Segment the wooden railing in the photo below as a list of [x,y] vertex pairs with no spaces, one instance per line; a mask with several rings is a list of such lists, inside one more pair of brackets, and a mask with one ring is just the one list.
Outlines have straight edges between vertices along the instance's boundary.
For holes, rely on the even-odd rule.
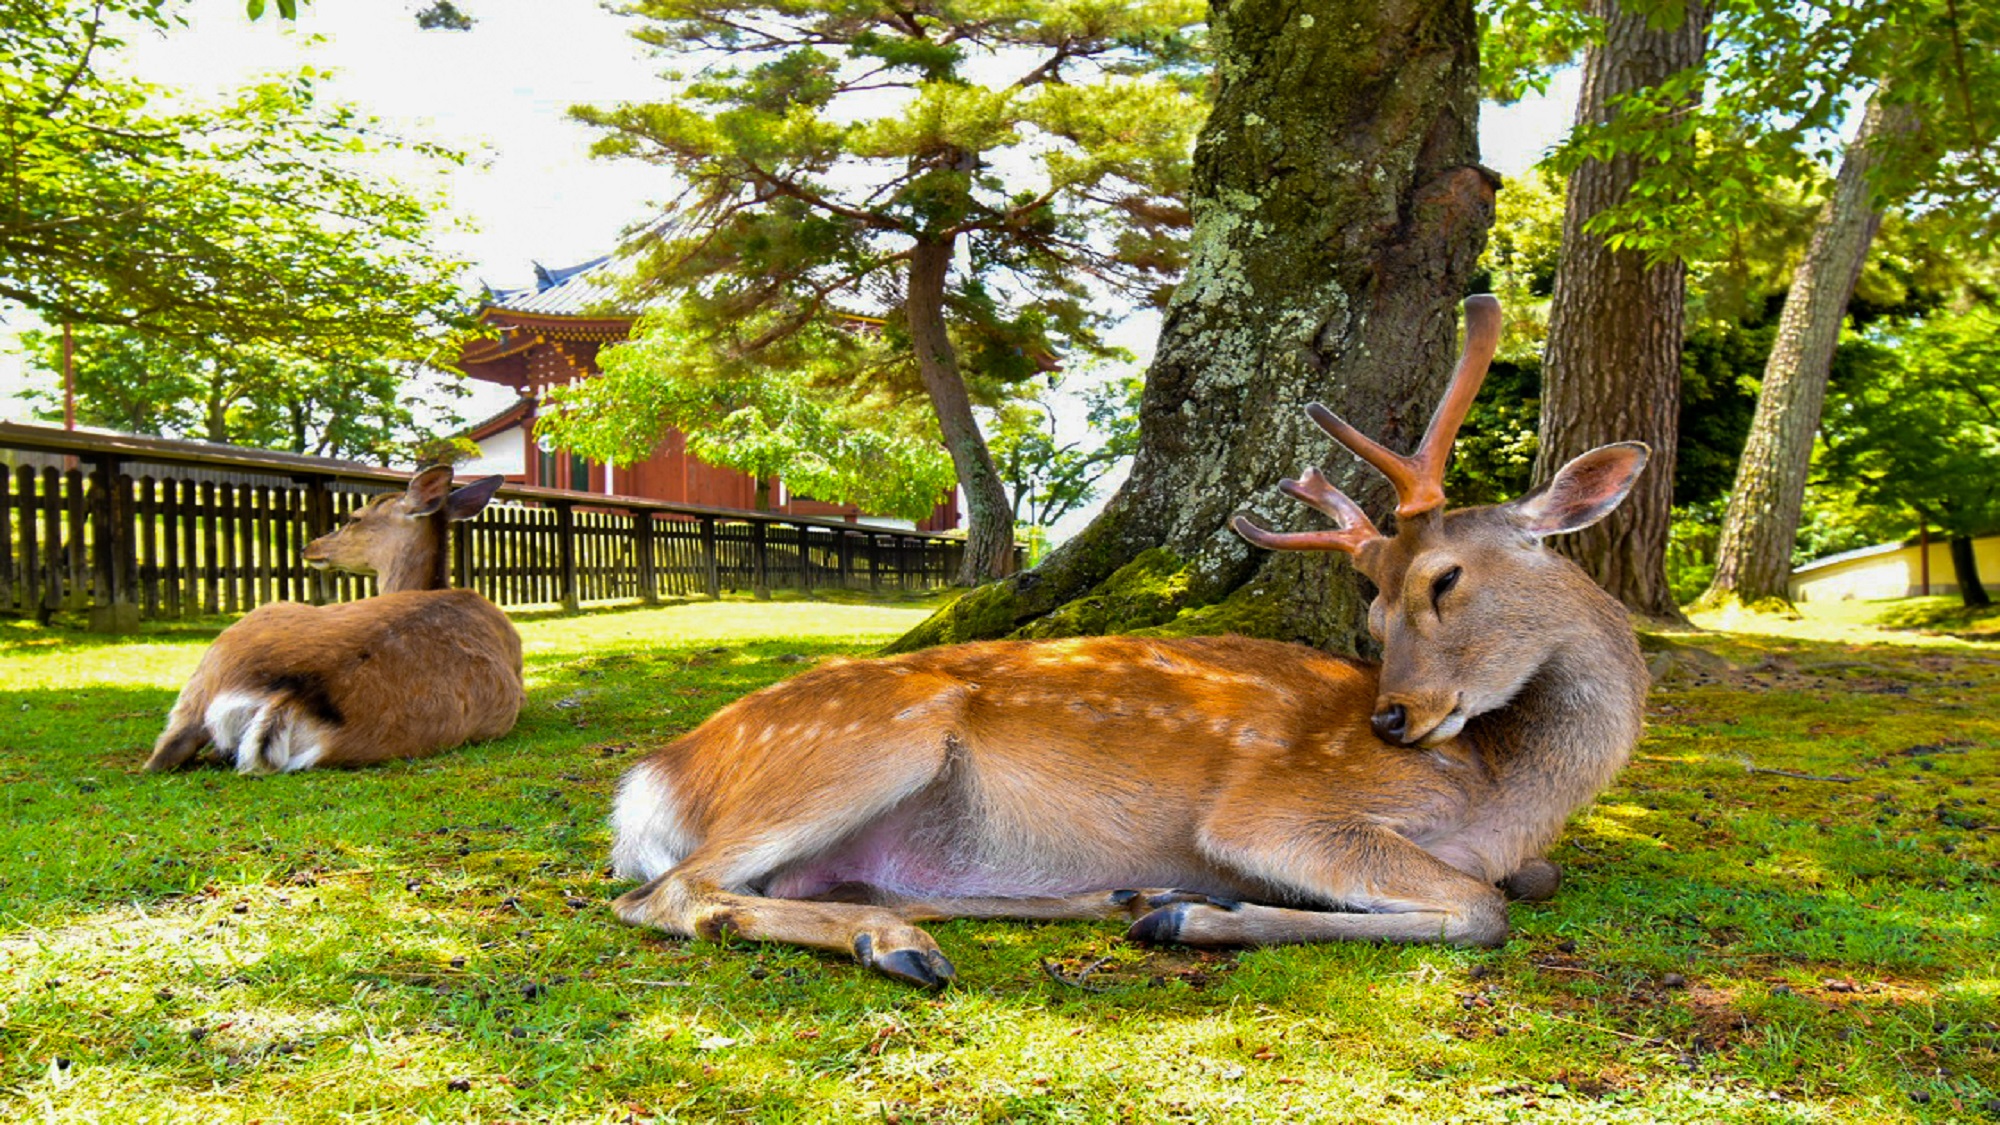
[[[405,486],[409,474],[325,459],[180,441],[103,435],[0,422],[0,449],[28,462],[0,472],[0,613],[88,612],[92,629],[123,632],[141,620],[241,612],[272,601],[338,602],[373,594],[373,579],[318,571],[303,563],[303,546],[373,495]],[[539,488],[505,487],[478,519],[454,525],[453,579],[506,607],[560,607],[787,588],[927,589],[948,584],[961,563],[963,541],[939,535],[808,517],[703,507]]]

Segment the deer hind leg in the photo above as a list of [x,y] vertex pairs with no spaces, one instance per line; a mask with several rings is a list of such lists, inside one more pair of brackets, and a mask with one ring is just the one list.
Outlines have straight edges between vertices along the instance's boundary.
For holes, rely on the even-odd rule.
[[176,705],[144,768],[152,772],[175,770],[189,764],[203,748],[212,741],[200,710],[184,697]]
[[1355,826],[1319,833],[1310,845],[1300,846],[1295,833],[1276,847],[1244,837],[1206,842],[1208,852],[1221,864],[1291,893],[1302,901],[1328,903],[1366,914],[1208,901],[1171,902],[1134,922],[1128,934],[1135,940],[1203,945],[1263,945],[1345,940],[1442,943],[1489,947],[1503,945],[1509,932],[1505,901],[1497,888],[1451,867],[1389,830],[1373,826]]
[[851,955],[860,963],[892,977],[924,987],[940,987],[956,977],[955,969],[928,934],[909,923],[894,910],[878,906],[808,900],[775,899],[726,890],[713,874],[719,865],[698,849],[685,863],[616,899],[612,909],[626,923],[656,927],[674,935],[722,941],[732,937],[790,944]]
[[666,774],[647,763],[635,768],[622,786],[614,818],[614,868],[648,880],[613,903],[615,914],[627,923],[658,928],[676,936],[780,942],[847,954],[887,975],[928,987],[943,985],[956,974],[931,937],[891,909],[871,903],[768,897],[760,893],[776,873],[808,863],[871,828],[940,779],[948,767],[943,747],[936,755],[877,755],[874,774],[839,784],[800,783],[793,801],[761,803],[755,812],[739,811],[704,831],[691,827],[706,818],[692,815]]

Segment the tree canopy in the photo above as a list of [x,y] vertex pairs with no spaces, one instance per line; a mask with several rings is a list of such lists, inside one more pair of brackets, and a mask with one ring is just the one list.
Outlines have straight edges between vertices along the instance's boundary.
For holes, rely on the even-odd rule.
[[432,210],[407,188],[365,168],[365,155],[395,148],[439,161],[456,158],[446,151],[385,136],[356,111],[323,102],[312,70],[253,84],[217,106],[191,106],[169,91],[123,76],[116,67],[124,33],[166,30],[176,25],[178,6],[161,0],[52,1],[7,4],[0,39],[0,177],[0,299],[30,308],[47,323],[118,326],[213,347],[213,341],[258,342],[312,355],[406,353],[458,303],[454,266],[431,249]]
[[[304,358],[284,348],[253,343],[213,345],[122,329],[85,325],[74,332],[77,418],[81,423],[135,433],[196,439],[383,463],[412,460],[412,447],[461,422],[449,403],[465,391],[457,379],[419,365],[381,357],[349,356],[327,361]],[[22,334],[32,366],[50,375],[27,393],[44,419],[62,418],[60,331],[33,331]]]
[[1954,535],[1972,536],[2000,529],[2000,395],[2000,314],[1989,308],[1975,308],[1881,328],[1851,345],[1824,418],[1825,447],[1819,464],[1822,474],[1852,480],[1863,503],[1905,515],[1914,531],[1918,520]]

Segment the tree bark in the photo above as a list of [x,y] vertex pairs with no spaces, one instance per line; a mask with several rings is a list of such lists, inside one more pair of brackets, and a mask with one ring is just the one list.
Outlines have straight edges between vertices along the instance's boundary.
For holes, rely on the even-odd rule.
[[[1618,511],[1592,527],[1551,542],[1631,610],[1656,620],[1683,621],[1672,596],[1664,566],[1671,516],[1685,303],[1685,265],[1678,261],[1649,266],[1644,250],[1615,250],[1584,228],[1595,216],[1625,201],[1641,169],[1637,155],[1620,155],[1609,161],[1590,160],[1577,169],[1568,183],[1560,255],[1545,356],[1540,444],[1533,478],[1546,483],[1568,460],[1602,444],[1638,439],[1653,449],[1648,468]],[[1671,28],[1651,28],[1644,13],[1627,12],[1616,0],[1592,0],[1592,13],[1605,21],[1605,41],[1587,52],[1577,118],[1580,125],[1609,120],[1617,97],[1649,87],[1703,62],[1708,13],[1704,0],[1689,0],[1683,20]]]
[[1408,0],[1399,3],[1214,0],[1210,25],[1219,88],[1194,156],[1190,269],[1170,302],[1142,401],[1140,441],[1131,474],[1095,521],[1035,570],[966,597],[897,643],[896,649],[1017,632],[1040,636],[1149,627],[1197,632],[1248,631],[1352,652],[1366,644],[1362,583],[1342,556],[1255,551],[1227,527],[1230,516],[1247,509],[1275,528],[1324,526],[1324,519],[1276,492],[1277,481],[1315,464],[1384,522],[1395,505],[1387,483],[1311,424],[1302,407],[1320,399],[1390,446],[1409,449],[1420,436],[1453,364],[1456,314],[1491,219],[1495,178],[1477,164],[1478,61],[1476,27],[1470,0]]
[[1952,535],[1949,540],[1949,552],[1963,605],[1969,608],[1985,607],[1992,603],[1984,587],[1979,574],[1973,541],[1970,537],[1962,535]]
[[1850,299],[1882,217],[1868,180],[1882,156],[1881,138],[1916,128],[1916,117],[1907,106],[1886,106],[1878,89],[1845,156],[1831,195],[1819,214],[1807,250],[1792,279],[1758,397],[1754,419],[1732,491],[1719,544],[1717,570],[1703,602],[1739,601],[1753,603],[1775,599],[1789,607],[1787,590],[1813,442],[1819,426],[1833,356]]
[[953,247],[952,242],[919,241],[913,249],[908,272],[906,313],[920,373],[967,501],[968,542],[956,582],[969,586],[1005,575],[1012,564],[1013,510],[971,408],[970,398],[950,340],[942,308]]

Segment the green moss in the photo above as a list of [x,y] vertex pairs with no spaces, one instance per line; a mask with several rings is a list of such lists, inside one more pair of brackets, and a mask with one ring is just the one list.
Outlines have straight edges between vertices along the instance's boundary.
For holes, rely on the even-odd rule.
[[1190,570],[1170,552],[1162,548],[1147,549],[1084,596],[1073,600],[1015,632],[1016,637],[1039,638],[1128,633],[1169,622],[1184,608],[1189,598]]
[[1687,608],[1692,612],[1721,613],[1732,620],[1746,614],[1756,616],[1772,616],[1789,620],[1799,620],[1800,615],[1796,607],[1787,599],[1773,596],[1755,599],[1744,599],[1732,590],[1711,588]]
[[1132,630],[1135,635],[1171,637],[1231,634],[1274,639],[1292,639],[1286,627],[1288,618],[1278,598],[1262,587],[1246,586],[1236,590],[1221,602],[1188,608],[1170,620],[1154,627]]
[[1013,582],[1000,581],[970,590],[939,610],[917,627],[883,649],[885,655],[915,651],[930,647],[1005,636],[1013,630],[1022,612]]

